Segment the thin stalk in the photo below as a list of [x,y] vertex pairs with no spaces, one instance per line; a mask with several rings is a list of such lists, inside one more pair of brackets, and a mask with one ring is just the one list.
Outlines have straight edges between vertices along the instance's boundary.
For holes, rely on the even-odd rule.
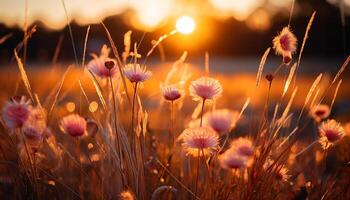
[[[113,84],[111,73],[111,70],[109,70],[109,75],[110,73],[109,79],[112,95],[112,101],[113,106],[114,120],[116,135],[117,142],[118,148],[118,153],[120,169],[121,176],[123,178],[122,169],[122,150],[121,146],[120,141],[118,130],[117,115],[116,101],[115,96]],[[122,178],[122,180],[123,186],[124,184],[124,179]]]
[[202,127],[202,123],[203,117],[204,107],[206,99],[204,98],[203,97],[202,104],[201,112],[200,121],[200,127]]
[[195,196],[197,196],[198,181],[199,177],[199,172],[200,158],[200,149],[198,149],[197,158],[197,167],[196,172],[195,187]]
[[174,101],[171,101],[170,110],[170,128],[169,132],[170,146],[171,147],[173,146],[175,138],[174,140]]
[[135,121],[134,123],[135,113],[135,104],[137,93],[137,88],[138,84],[137,81],[134,85],[134,91],[132,103],[132,117],[131,121],[132,119],[131,123],[132,135],[133,133],[132,137],[134,142],[134,133],[135,135],[134,125]]

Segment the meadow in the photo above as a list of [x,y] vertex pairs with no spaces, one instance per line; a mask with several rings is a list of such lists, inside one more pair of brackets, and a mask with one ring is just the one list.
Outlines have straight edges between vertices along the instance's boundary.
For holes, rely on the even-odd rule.
[[[174,31],[160,37],[146,55],[140,55],[140,38],[133,38],[131,30],[124,35],[124,44],[115,44],[107,28],[103,23],[109,43],[101,46],[101,52],[86,52],[86,46],[89,41],[90,26],[86,29],[84,51],[74,63],[66,64],[56,61],[44,68],[30,68],[25,61],[27,43],[35,32],[35,27],[28,29],[23,40],[13,51],[16,68],[2,69],[0,137],[0,198],[5,199],[119,199],[123,200],[146,199],[218,199],[350,199],[350,125],[348,113],[340,117],[333,109],[338,100],[348,102],[349,96],[345,91],[350,83],[348,77],[344,76],[349,67],[350,55],[341,62],[336,73],[321,72],[315,75],[304,76],[299,72],[303,65],[303,54],[313,22],[318,18],[315,11],[310,17],[303,38],[297,38],[293,33],[293,27],[288,24],[274,36],[270,46],[262,50],[254,76],[247,74],[219,74],[211,71],[210,54],[205,54],[202,66],[195,66],[186,61],[192,52],[185,52],[172,62],[148,65],[148,58],[159,51],[159,46],[166,38],[178,33]],[[264,67],[269,59],[278,59],[278,65],[274,66]],[[0,39],[0,44],[7,41],[5,36]]]

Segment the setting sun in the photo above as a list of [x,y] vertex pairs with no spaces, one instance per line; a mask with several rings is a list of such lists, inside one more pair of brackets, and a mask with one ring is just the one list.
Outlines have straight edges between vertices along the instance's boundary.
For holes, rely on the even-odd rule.
[[195,23],[193,19],[193,18],[187,16],[183,16],[179,18],[176,23],[176,27],[177,31],[179,31],[181,33],[185,34],[189,34],[193,32],[195,28]]

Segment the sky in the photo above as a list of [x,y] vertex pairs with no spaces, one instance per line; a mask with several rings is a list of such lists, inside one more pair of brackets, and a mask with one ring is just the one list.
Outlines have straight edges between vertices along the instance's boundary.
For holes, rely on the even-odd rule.
[[83,25],[93,23],[97,23],[109,16],[114,15],[124,14],[124,20],[131,24],[136,28],[151,31],[155,29],[159,26],[169,21],[169,19],[183,15],[190,15],[194,17],[200,18],[204,16],[219,19],[224,19],[232,17],[238,20],[246,20],[255,12],[266,21],[278,12],[287,12],[290,8],[293,0],[209,0],[205,1],[201,0],[0,0],[0,22],[10,27],[14,26],[23,27],[26,17],[29,25],[36,21],[41,21],[47,28],[59,30],[65,27],[67,20],[64,10],[63,1],[67,10],[69,20],[75,20],[76,23]]

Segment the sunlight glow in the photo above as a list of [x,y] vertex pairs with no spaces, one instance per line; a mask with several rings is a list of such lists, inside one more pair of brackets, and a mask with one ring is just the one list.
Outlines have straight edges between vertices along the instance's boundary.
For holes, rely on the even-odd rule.
[[179,18],[176,23],[176,27],[177,31],[183,34],[189,34],[193,32],[195,28],[195,23],[193,19],[193,18],[187,16],[183,16]]

